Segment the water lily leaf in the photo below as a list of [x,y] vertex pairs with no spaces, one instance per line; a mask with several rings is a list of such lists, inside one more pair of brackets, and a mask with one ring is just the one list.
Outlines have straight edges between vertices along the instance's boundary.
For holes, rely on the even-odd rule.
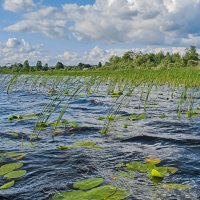
[[64,192],[56,194],[53,196],[52,200],[88,200],[88,198],[84,197],[86,194],[86,192],[80,191],[73,191],[71,192]]
[[193,188],[189,185],[179,184],[167,183],[169,184],[163,184],[162,187],[166,189],[177,189],[180,190]]
[[79,181],[74,183],[73,186],[75,189],[86,190],[91,189],[98,186],[104,182],[104,179],[102,178],[90,178],[90,179]]
[[58,146],[57,148],[62,150],[66,150],[70,148],[69,146]]
[[17,169],[23,166],[23,163],[9,163],[11,164],[6,164],[0,167],[0,175],[4,175]]
[[12,182],[9,182],[1,186],[0,189],[7,189],[11,187],[15,184],[15,181],[10,181]]
[[153,177],[163,178],[163,175],[158,171],[154,169],[151,171],[152,178]]
[[118,176],[125,178],[127,178],[131,179],[135,178],[135,174],[130,172],[120,171],[118,171],[116,172]]
[[163,114],[162,114],[158,117],[162,119],[167,118],[167,115]]
[[19,134],[15,132],[10,132],[12,133],[7,133],[8,135],[14,137],[18,137],[19,135]]
[[146,114],[144,113],[142,114],[131,114],[133,115],[129,116],[129,120],[133,121],[145,119],[146,118]]
[[123,92],[121,91],[113,91],[108,94],[114,96],[119,96],[123,95]]
[[156,167],[154,168],[165,176],[169,176],[170,175],[169,172],[172,174],[176,173],[178,169],[174,167],[169,167],[166,166],[162,167]]
[[96,145],[96,142],[86,141],[80,141],[82,142],[77,142],[72,145],[71,148],[77,148],[82,147],[91,148],[98,149],[102,149],[102,147]]
[[168,167],[168,171],[173,174],[177,172],[179,170],[177,168],[173,167]]
[[24,176],[27,172],[26,170],[20,170],[16,171],[13,171],[9,173],[8,173],[5,175],[3,176],[6,178],[12,179],[17,178]]
[[122,161],[121,163],[117,163],[116,166],[116,167],[120,167],[119,168],[126,166],[125,165]]
[[9,120],[11,121],[15,119],[23,119],[23,116],[19,115],[10,115],[8,119]]
[[5,152],[4,155],[4,157],[8,157],[19,160],[20,159],[24,158],[26,155],[26,153],[22,153],[10,152]]
[[145,162],[148,163],[155,165],[160,163],[162,161],[160,159],[153,156],[148,156],[150,157],[145,158]]
[[103,186],[100,187],[96,188],[95,188],[87,192],[86,191],[86,195],[87,199],[100,200],[108,200],[112,199],[113,200],[122,200],[128,197],[130,195],[127,192],[122,189],[116,188],[115,186],[111,185],[107,185]]
[[146,164],[140,163],[142,162],[132,161],[134,162],[127,163],[126,166],[126,170],[137,171],[143,172],[147,172],[148,170],[148,165]]

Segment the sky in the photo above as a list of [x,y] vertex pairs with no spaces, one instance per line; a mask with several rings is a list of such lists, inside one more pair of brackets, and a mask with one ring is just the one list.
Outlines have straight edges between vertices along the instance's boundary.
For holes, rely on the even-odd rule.
[[0,65],[9,65],[9,63],[22,63],[27,59],[33,66],[39,59],[44,64],[55,65],[58,61],[62,62],[66,65],[75,65],[81,62],[83,63],[96,64],[100,61],[104,63],[113,55],[121,55],[129,50],[147,52],[155,52],[164,51],[184,53],[185,49],[192,45],[196,46],[200,53],[200,0],[100,0],[10,0],[0,0]]

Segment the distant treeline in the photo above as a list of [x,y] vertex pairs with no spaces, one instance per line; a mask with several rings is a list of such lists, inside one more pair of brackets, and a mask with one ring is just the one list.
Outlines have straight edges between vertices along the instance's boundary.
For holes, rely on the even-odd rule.
[[139,68],[168,67],[189,67],[196,66],[200,65],[200,56],[197,51],[195,46],[191,46],[191,47],[187,49],[184,55],[180,55],[180,53],[174,53],[170,54],[169,52],[165,53],[161,52],[157,53],[147,53],[128,51],[122,56],[112,56],[103,66],[100,61],[97,65],[93,65],[81,63],[75,66],[66,66],[61,62],[57,62],[56,66],[48,66],[48,64],[43,65],[41,61],[37,61],[35,66],[30,66],[28,60],[25,60],[23,64],[21,63],[17,63],[1,67],[0,72],[6,71],[13,72],[30,72],[45,71],[64,70],[68,71],[81,70],[93,70],[97,69],[114,70],[119,70],[135,68]]
[[25,60],[23,64],[21,63],[17,63],[9,65],[3,66],[0,68],[2,70],[8,70],[12,72],[30,72],[43,71],[47,71],[52,70],[50,71],[59,70],[83,70],[94,69],[98,68],[102,66],[101,62],[100,61],[98,65],[93,65],[81,63],[77,64],[79,65],[73,66],[66,66],[61,62],[56,62],[58,63],[54,66],[49,66],[47,63],[43,65],[42,62],[43,61],[37,61],[35,66],[32,66],[30,65],[28,60]]
[[200,55],[198,54],[195,46],[191,46],[190,48],[186,49],[186,50],[185,54],[181,56],[179,52],[170,54],[168,51],[165,55],[162,51],[158,53],[146,53],[129,51],[127,52],[122,56],[121,57],[117,56],[112,56],[109,60],[109,61],[105,63],[104,68],[105,69],[113,69],[111,70],[120,69],[126,69],[142,67],[148,68],[155,67],[187,67],[196,66],[200,64]]

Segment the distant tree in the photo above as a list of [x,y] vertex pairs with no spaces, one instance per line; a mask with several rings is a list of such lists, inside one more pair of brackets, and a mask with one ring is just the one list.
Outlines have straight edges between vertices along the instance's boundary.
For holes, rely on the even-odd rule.
[[187,64],[188,66],[188,62],[192,60],[193,61],[198,61],[199,59],[199,55],[198,54],[195,46],[190,46],[190,48],[185,50],[187,51],[186,52],[184,56],[183,55],[183,60],[186,66]]
[[37,71],[41,71],[42,69],[42,62],[41,61],[37,61],[36,65],[36,69]]
[[64,69],[64,66],[62,62],[57,62],[56,66],[54,67],[57,69]]
[[49,68],[47,62],[42,69],[44,71],[48,71]]
[[103,67],[102,66],[102,63],[100,61],[97,66],[99,68]]
[[26,72],[30,71],[30,67],[29,62],[28,60],[25,60],[23,64],[23,71],[27,71]]

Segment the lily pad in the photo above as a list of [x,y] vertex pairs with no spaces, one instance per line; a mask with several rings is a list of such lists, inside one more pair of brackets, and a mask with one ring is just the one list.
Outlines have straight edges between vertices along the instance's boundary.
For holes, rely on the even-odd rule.
[[90,178],[90,179],[79,181],[74,183],[73,186],[75,189],[86,190],[94,188],[98,186],[104,182],[104,179],[102,178]]
[[160,163],[162,161],[160,159],[153,156],[148,156],[150,157],[145,158],[145,162],[148,163],[155,165]]
[[122,171],[118,171],[116,172],[118,176],[125,178],[133,179],[135,176],[136,175],[132,172],[133,173],[129,172]]
[[144,113],[142,114],[132,114],[129,118],[129,120],[133,121],[145,119],[146,118],[146,114]]
[[9,163],[11,164],[6,164],[0,167],[0,175],[4,175],[17,169],[23,166],[23,163]]
[[86,193],[87,192],[79,191],[74,191],[70,192],[64,192],[56,194],[53,196],[52,200],[89,200],[85,197],[84,199],[84,197]]
[[88,200],[90,199],[97,200],[103,200],[107,199],[111,200],[109,199],[116,200],[122,200],[128,197],[130,195],[127,192],[122,189],[116,188],[115,186],[111,185],[106,185],[104,186],[100,186],[102,187],[95,188],[87,192],[86,191],[86,196]]
[[25,170],[20,170],[16,171],[13,171],[9,173],[8,173],[5,175],[3,176],[6,178],[13,179],[18,178],[23,176],[28,172]]
[[154,169],[151,171],[151,176],[154,177],[163,178],[163,175],[158,171]]
[[70,148],[69,146],[58,146],[57,148],[62,150],[66,150]]
[[177,189],[180,190],[193,188],[189,185],[181,184],[177,184],[169,183],[167,184],[163,184],[162,187],[166,189]]
[[114,96],[119,96],[123,95],[123,92],[121,91],[113,91],[108,94]]
[[15,184],[15,181],[10,181],[12,182],[9,182],[1,186],[0,189],[7,189],[11,187]]
[[146,164],[140,163],[142,162],[132,161],[134,162],[127,163],[126,166],[126,170],[134,171],[147,172],[148,170],[148,165]]
[[82,142],[77,142],[72,145],[71,148],[77,148],[82,147],[91,148],[98,149],[102,149],[102,147],[96,145],[96,142],[86,141],[80,141]]
[[26,153],[22,153],[10,152],[6,152],[2,155],[5,157],[9,157],[17,160],[24,158],[26,155]]

